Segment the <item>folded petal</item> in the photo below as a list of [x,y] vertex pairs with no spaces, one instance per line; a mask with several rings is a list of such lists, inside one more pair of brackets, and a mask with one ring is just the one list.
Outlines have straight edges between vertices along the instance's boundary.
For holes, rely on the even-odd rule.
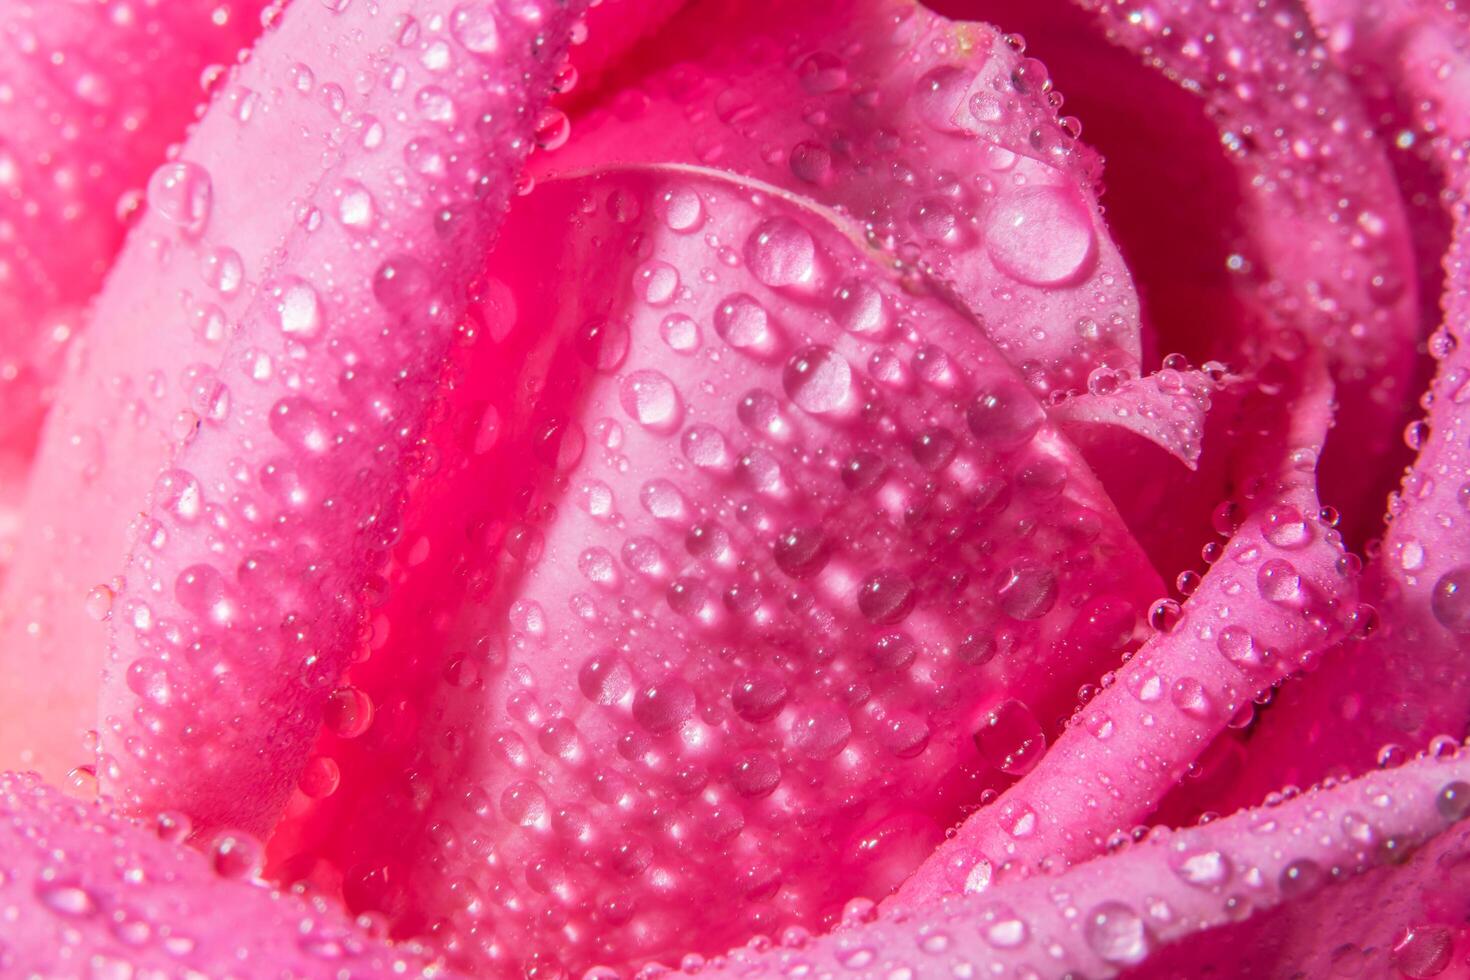
[[1313,470],[1328,423],[1331,388],[1319,363],[1315,373],[1307,361],[1274,366],[1283,383],[1264,386],[1244,407],[1241,470],[1258,481],[1240,514],[1243,522],[1183,606],[1163,601],[1152,613],[1157,632],[1119,672],[1104,677],[1101,692],[1074,715],[1065,732],[1031,772],[996,801],[970,817],[906,883],[893,901],[905,908],[947,895],[985,890],[997,876],[1030,874],[1048,864],[1061,866],[1099,854],[1112,834],[1126,831],[1148,816],[1231,719],[1257,697],[1344,636],[1354,608],[1355,587],[1338,534],[1318,522]]
[[6,975],[57,978],[131,977],[136,975],[234,977],[293,976],[375,977],[444,976],[443,971],[416,948],[393,949],[320,899],[272,889],[256,878],[261,846],[244,835],[224,834],[207,856],[181,844],[188,831],[175,814],[160,821],[157,832],[123,818],[104,806],[68,798],[30,775],[2,773],[0,781],[0,905],[6,910],[0,964]]
[[[418,442],[483,249],[494,237],[581,4],[458,4],[443,2],[297,8],[252,60],[261,87],[282,87],[303,76],[293,52],[323,31],[341,39],[339,59],[314,66],[324,87],[355,78],[356,97],[332,89],[324,106],[287,94],[288,107],[242,131],[234,119],[207,120],[184,155],[243,211],[260,203],[259,172],[236,161],[274,151],[283,170],[268,195],[286,205],[220,228],[218,242],[271,263],[262,281],[242,298],[238,320],[216,367],[194,380],[208,391],[197,435],[180,445],[153,489],[112,618],[113,646],[102,690],[102,777],[128,807],[183,809],[201,824],[269,828],[295,783],[338,676],[357,648],[364,611],[399,528],[403,492],[421,462]],[[321,156],[345,118],[358,122],[340,151]],[[156,277],[144,295],[162,302],[169,288]],[[383,60],[385,42],[402,52]]]
[[[1233,260],[1241,270],[1240,285],[1256,315],[1247,325],[1242,350],[1251,350],[1252,335],[1286,322],[1304,331],[1328,353],[1341,409],[1322,461],[1323,498],[1347,513],[1349,539],[1360,542],[1376,529],[1376,507],[1389,487],[1394,465],[1377,465],[1400,454],[1403,409],[1423,372],[1414,351],[1421,335],[1413,247],[1394,171],[1351,83],[1318,42],[1301,4],[1288,0],[1259,4],[1189,2],[1143,12],[1128,4],[1081,0],[1083,6],[1098,12],[1110,36],[1203,97],[1239,170],[1249,246]],[[1276,97],[1276,92],[1313,93],[1312,97]]]
[[867,908],[850,909],[848,926],[814,941],[800,936],[776,949],[768,942],[701,965],[700,975],[759,977],[826,974],[861,977],[981,975],[1006,972],[1045,976],[1351,975],[1386,976],[1397,966],[1417,976],[1445,975],[1454,928],[1470,910],[1470,839],[1463,822],[1470,799],[1470,765],[1462,753],[1448,761],[1428,757],[1398,770],[1308,792],[1274,807],[1261,807],[1184,831],[1156,831],[1136,845],[1054,876],[1002,883],[985,893],[876,916]]
[[[1470,78],[1470,25],[1430,6],[1399,5],[1379,21],[1362,24],[1360,57],[1392,76],[1424,114],[1424,130],[1440,134],[1430,145],[1445,174],[1454,229],[1452,246],[1444,261],[1443,327],[1431,338],[1430,348],[1438,360],[1436,376],[1424,401],[1429,416],[1410,431],[1420,451],[1391,507],[1391,520],[1368,574],[1384,628],[1324,661],[1322,669],[1283,691],[1282,707],[1268,716],[1256,737],[1267,765],[1258,771],[1258,780],[1309,782],[1327,772],[1360,771],[1376,763],[1390,764],[1437,735],[1462,732],[1470,718],[1465,665],[1470,648],[1470,540],[1466,534],[1467,475],[1470,471],[1470,293],[1466,286],[1470,257],[1470,180],[1466,166],[1470,111],[1462,97],[1464,79]],[[1253,782],[1240,790],[1246,794],[1261,783]]]
[[59,370],[65,343],[82,327],[82,309],[100,283],[139,203],[137,192],[170,146],[182,138],[195,110],[258,31],[264,0],[178,0],[123,6],[95,3],[9,2],[0,7],[0,205],[0,389],[0,452],[24,458],[32,450],[45,399]]
[[1045,67],[1023,57],[991,25],[948,22],[909,0],[800,4],[719,0],[688,9],[659,35],[663,63],[636,63],[618,96],[578,118],[578,138],[541,168],[550,173],[618,162],[680,162],[713,166],[759,179],[847,213],[870,239],[913,270],[946,283],[1038,391],[1084,388],[1089,371],[1104,363],[1137,373],[1140,350],[1137,302],[1130,277],[1103,224],[1094,188],[1098,160],[1064,128],[1049,98]]
[[1172,367],[1143,378],[1121,377],[1105,368],[1095,376],[1088,392],[1071,396],[1053,404],[1050,411],[1067,432],[1082,441],[1097,427],[1118,427],[1132,432],[1152,442],[1193,470],[1199,463],[1211,393],[1218,379],[1205,371],[1182,371]]
[[475,260],[491,238],[547,98],[580,5],[395,3],[292,6],[228,85],[179,155],[150,182],[148,210],[109,280],[48,432],[33,484],[4,656],[13,677],[38,660],[66,666],[7,690],[7,739],[24,745],[51,731],[47,768],[65,768],[66,737],[92,725],[105,624],[75,614],[84,606],[111,624],[113,648],[102,698],[103,781],[128,807],[183,808],[200,824],[265,830],[293,784],[328,694],[357,634],[363,585],[393,534],[397,501]]
[[339,768],[342,782],[292,856],[317,881],[340,875],[351,907],[386,911],[404,935],[429,929],[458,962],[483,969],[638,964],[722,947],[782,922],[818,927],[855,894],[883,895],[926,854],[969,798],[1026,770],[1085,679],[1116,660],[1158,584],[1107,500],[1015,370],[961,310],[909,281],[843,217],[765,184],[702,168],[668,165],[545,180],[512,214],[484,281],[483,340],[463,354],[443,423],[431,434],[439,467],[414,489],[368,661],[355,669],[343,703],[373,704],[372,727],[333,731],[317,750]]

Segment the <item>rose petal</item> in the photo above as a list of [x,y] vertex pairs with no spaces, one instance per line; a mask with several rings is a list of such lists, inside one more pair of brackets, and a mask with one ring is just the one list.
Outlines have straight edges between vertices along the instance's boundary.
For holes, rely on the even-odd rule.
[[[496,226],[579,5],[519,5],[515,16],[492,6],[444,3],[298,4],[287,13],[198,126],[111,276],[75,371],[68,378],[33,482],[29,525],[12,586],[18,600],[5,652],[9,665],[53,656],[72,668],[26,687],[7,733],[18,742],[63,729],[52,713],[81,728],[97,697],[90,684],[103,627],[76,615],[89,588],[108,582],[95,610],[112,618],[114,650],[103,695],[103,782],[129,806],[184,808],[201,824],[266,829],[293,784],[328,694],[354,640],[363,585],[391,536],[398,492],[460,308],[469,266]],[[141,507],[125,581],[112,580],[128,547],[126,525]]]
[[[1082,864],[1061,875],[998,884],[985,892],[863,922],[860,909],[849,927],[791,948],[751,948],[702,966],[699,975],[789,976],[793,973],[866,977],[973,974],[1032,971],[1048,976],[1256,975],[1259,971],[1323,977],[1349,966],[1377,976],[1431,950],[1387,950],[1407,925],[1442,930],[1467,913],[1470,843],[1463,820],[1470,795],[1470,765],[1462,756],[1452,761],[1425,759],[1394,773],[1380,773],[1190,829],[1157,833],[1122,852]],[[1413,853],[1408,867],[1394,868]]]
[[[1322,463],[1323,497],[1351,515],[1364,515],[1349,531],[1359,541],[1374,527],[1370,516],[1394,466],[1365,466],[1362,461],[1392,458],[1400,444],[1401,411],[1419,375],[1414,348],[1419,332],[1414,255],[1394,173],[1352,86],[1319,45],[1302,42],[1314,32],[1298,2],[1282,0],[1240,9],[1191,2],[1133,17],[1125,7],[1096,0],[1080,0],[1099,14],[1112,37],[1203,95],[1239,168],[1252,250],[1243,260],[1260,264],[1259,275],[1246,275],[1242,284],[1263,325],[1284,321],[1295,324],[1328,351],[1341,411]],[[1313,93],[1311,98],[1278,98],[1268,92]]]
[[1300,782],[1330,771],[1359,771],[1378,761],[1389,764],[1435,735],[1463,732],[1468,719],[1465,661],[1467,651],[1465,601],[1470,593],[1458,586],[1470,565],[1470,546],[1465,535],[1470,421],[1470,300],[1466,271],[1470,258],[1470,216],[1467,212],[1466,140],[1470,140],[1470,111],[1461,98],[1464,78],[1470,77],[1470,31],[1464,22],[1426,12],[1422,19],[1408,5],[1385,15],[1379,36],[1377,22],[1365,22],[1360,58],[1397,58],[1377,65],[1399,79],[1416,104],[1427,108],[1426,129],[1444,134],[1432,144],[1451,190],[1454,243],[1445,260],[1444,326],[1430,341],[1439,361],[1419,456],[1407,475],[1369,579],[1384,627],[1365,642],[1350,645],[1326,660],[1322,669],[1283,692],[1282,709],[1273,713],[1257,737],[1267,764],[1258,778]]
[[73,800],[42,784],[35,776],[3,773],[0,779],[0,903],[6,911],[0,966],[8,975],[56,977],[130,977],[134,975],[285,976],[401,977],[445,975],[415,948],[394,949],[357,926],[321,899],[280,892],[251,879],[260,844],[236,834],[220,838],[209,858],[179,843],[188,830],[169,817],[155,834],[101,806]]
[[1212,390],[1216,387],[1217,379],[1204,371],[1183,371],[1170,368],[1141,379],[1103,375],[1088,393],[1073,396],[1053,405],[1049,411],[1075,439],[1085,439],[1092,429],[1101,426],[1124,428],[1151,441],[1193,470],[1198,467]]
[[[963,800],[1026,769],[1084,678],[1113,662],[1129,639],[1153,574],[1079,460],[1005,358],[946,301],[904,281],[841,217],[744,178],[688,167],[656,167],[545,181],[513,214],[485,282],[484,340],[466,355],[444,423],[432,437],[441,466],[409,506],[370,660],[351,675],[377,714],[358,751],[334,736],[318,748],[340,765],[344,783],[288,865],[328,853],[353,907],[387,910],[405,935],[431,924],[458,962],[499,970],[558,960],[573,969],[714,951],[777,922],[817,925],[853,894],[884,895],[940,838]],[[762,251],[779,241],[781,263]]]
[[0,349],[6,353],[0,393],[0,451],[25,459],[33,447],[47,392],[57,375],[65,342],[81,328],[81,309],[98,286],[140,200],[137,193],[170,144],[180,138],[197,105],[259,29],[263,0],[222,5],[214,0],[177,0],[123,9],[95,3],[7,3],[0,11],[0,86],[4,91],[4,134],[0,141]]
[[1268,386],[1246,405],[1241,473],[1277,475],[1273,484],[1255,488],[1256,501],[1225,549],[1183,606],[1155,606],[1155,625],[1160,631],[1116,675],[1105,679],[1101,693],[1076,713],[1060,739],[1022,781],[966,821],[906,883],[893,902],[905,907],[984,886],[997,874],[1024,876],[1047,864],[1063,864],[1095,855],[1114,832],[1125,831],[1148,815],[1238,711],[1344,634],[1355,594],[1339,536],[1314,520],[1318,509],[1311,467],[1327,430],[1331,390],[1319,365],[1314,379],[1309,363],[1278,366],[1291,383]]
[[1045,67],[1023,58],[988,24],[953,24],[906,0],[806,4],[722,2],[701,4],[675,20],[659,38],[666,65],[639,65],[618,97],[578,121],[578,139],[542,168],[561,172],[618,162],[682,162],[714,166],[765,181],[849,213],[874,241],[920,271],[948,283],[1037,390],[1083,388],[1089,371],[1103,362],[1138,373],[1138,305],[1129,276],[1101,221],[1092,184],[1097,158],[1063,129],[1046,97]]

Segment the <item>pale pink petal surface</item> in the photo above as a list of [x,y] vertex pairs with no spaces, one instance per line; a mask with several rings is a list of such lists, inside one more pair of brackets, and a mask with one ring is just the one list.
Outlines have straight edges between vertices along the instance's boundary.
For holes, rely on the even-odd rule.
[[[265,36],[236,69],[203,72],[213,104],[184,136],[200,64],[263,21],[231,6],[154,5],[66,5],[53,23],[19,2],[1,11],[9,92],[52,86],[0,147],[0,180],[46,191],[0,201],[0,273],[36,281],[5,329],[59,350],[126,219],[134,229],[66,363],[34,471],[0,633],[0,753],[86,792],[99,782],[125,813],[163,817],[164,841],[104,809],[9,776],[0,889],[13,892],[0,962],[51,975],[114,974],[189,953],[202,973],[414,973],[432,956],[477,975],[630,974],[653,961],[695,972],[945,975],[1007,969],[1035,975],[1467,974],[1463,749],[1470,559],[1459,546],[1467,497],[1465,319],[1466,17],[1416,0],[1223,3],[937,4],[1002,26],[949,21],[908,0],[603,3],[468,0],[301,0],[264,12]],[[53,363],[16,348],[8,478],[19,476]],[[1426,342],[1439,372],[1415,422],[1436,257],[1452,233],[1445,262],[1444,326]],[[1039,59],[1051,59],[1110,158],[1104,169]],[[106,18],[116,43],[98,57],[76,41],[86,17]],[[1379,543],[1380,500],[1411,451],[1419,451]],[[250,939],[208,908],[238,897]],[[253,876],[266,875],[321,897],[277,897]]]
[[207,856],[182,845],[190,830],[178,815],[161,817],[155,828],[134,823],[96,804],[80,802],[40,783],[34,776],[0,773],[0,908],[4,908],[4,925],[0,932],[0,970],[10,976],[61,978],[126,978],[135,976],[284,977],[377,978],[444,975],[413,947],[392,949],[322,899],[278,891],[259,880],[260,843],[236,834],[218,839]]
[[[1395,966],[1424,961],[1426,942],[1441,944],[1469,911],[1470,842],[1463,821],[1470,803],[1470,764],[1458,757],[1448,762],[1426,758],[1402,769],[1307,793],[1274,807],[1253,809],[1189,830],[1159,831],[1119,853],[1095,859],[1060,875],[998,885],[990,891],[901,912],[854,909],[849,925],[817,940],[740,950],[701,971],[701,975],[782,976],[801,974],[869,977],[981,975],[991,971],[1035,976],[1146,977],[1222,975],[1393,976]],[[1418,927],[1420,948],[1390,950],[1406,926]],[[1437,970],[1408,975],[1449,977],[1447,955]],[[1408,880],[1424,886],[1398,891]]]

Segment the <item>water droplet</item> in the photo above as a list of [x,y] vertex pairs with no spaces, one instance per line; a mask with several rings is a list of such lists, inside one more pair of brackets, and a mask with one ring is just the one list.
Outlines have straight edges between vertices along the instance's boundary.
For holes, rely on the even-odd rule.
[[506,819],[518,825],[529,827],[542,821],[546,817],[547,801],[545,793],[535,782],[524,780],[513,783],[503,791],[500,801],[500,808]]
[[843,413],[851,409],[854,398],[852,370],[847,360],[831,348],[824,345],[813,345],[798,352],[786,363],[782,376],[783,387],[794,403],[808,413],[822,415]]
[[174,469],[162,473],[155,483],[152,496],[154,505],[183,524],[191,524],[199,519],[203,505],[203,492],[198,480],[191,474],[185,471]]
[[782,287],[809,284],[816,275],[816,245],[810,233],[793,219],[778,217],[763,221],[746,241],[744,252],[746,261],[752,272],[762,282],[771,287]]
[[733,348],[756,358],[767,358],[773,355],[781,345],[781,338],[766,309],[753,297],[744,293],[737,293],[725,298],[716,309],[714,315],[714,324],[717,334]]
[[1278,884],[1283,897],[1288,900],[1300,898],[1316,891],[1327,883],[1328,875],[1314,860],[1304,858],[1290,862],[1279,875]]
[[620,387],[620,402],[626,413],[644,427],[654,432],[667,433],[676,430],[682,421],[683,406],[677,389],[667,376],[657,371],[649,369],[633,372],[624,379]]
[[868,577],[860,588],[857,602],[862,615],[870,621],[882,625],[891,625],[900,622],[908,616],[917,601],[912,580],[896,570],[883,569]]
[[730,695],[732,706],[739,716],[750,722],[757,723],[768,720],[780,712],[788,697],[788,687],[779,675],[771,671],[761,670],[747,674],[735,682]]
[[244,281],[244,266],[239,253],[229,247],[218,247],[209,250],[202,259],[201,275],[205,283],[223,295],[230,296],[238,292]]
[[211,847],[211,864],[217,874],[225,878],[239,880],[252,880],[260,877],[264,864],[264,849],[260,842],[249,835],[237,832],[225,832],[215,837]]
[[1087,916],[1084,925],[1084,935],[1088,944],[1103,961],[1116,966],[1132,966],[1141,963],[1150,953],[1152,942],[1145,923],[1133,909],[1121,902],[1109,901],[1096,906]]
[[95,914],[98,909],[97,901],[89,890],[76,881],[43,879],[36,887],[37,897],[45,907],[62,916],[70,918],[84,918]]
[[890,317],[883,295],[877,287],[863,280],[854,279],[845,282],[837,288],[834,294],[835,311],[838,322],[844,330],[859,336],[875,338],[885,333],[890,324]]
[[488,0],[476,0],[476,2],[465,3],[455,7],[451,15],[450,26],[452,35],[467,51],[480,56],[493,56],[498,50],[500,45],[495,10],[496,4]]
[[967,874],[964,886],[965,894],[974,894],[982,892],[989,888],[993,877],[993,866],[988,860],[982,859],[975,863]]
[[1470,814],[1470,784],[1463,781],[1456,781],[1443,786],[1436,798],[1436,809],[1446,819],[1453,822],[1461,820]]
[[1014,448],[1030,440],[1040,428],[1044,420],[1044,414],[1040,406],[1027,392],[1015,385],[1003,384],[977,394],[967,410],[967,422],[972,433],[983,443],[1003,449]]
[[701,339],[698,323],[692,318],[684,314],[674,313],[664,318],[660,326],[661,336],[670,349],[682,354],[691,354],[699,348]]
[[217,625],[226,627],[232,624],[239,612],[238,604],[228,591],[224,577],[213,566],[206,564],[195,564],[184,569],[179,575],[175,584],[175,595],[179,603],[184,609]]
[[626,664],[612,651],[604,651],[586,659],[578,673],[578,684],[585,697],[598,704],[612,704],[623,698],[632,687],[632,673]]
[[324,319],[321,302],[316,290],[307,282],[295,277],[288,277],[274,284],[269,291],[278,328],[289,337],[309,343],[320,335]]
[[335,689],[328,697],[323,714],[323,720],[326,727],[339,737],[346,739],[359,737],[371,727],[374,715],[373,702],[365,692],[351,685]]
[[1394,966],[1407,977],[1417,980],[1439,976],[1450,966],[1454,947],[1454,933],[1447,926],[1425,924],[1407,927],[1392,944],[1392,959]]
[[1002,611],[1013,618],[1024,621],[1036,620],[1046,615],[1055,604],[1059,592],[1055,573],[1050,568],[1023,561],[1008,568],[1001,574],[997,590],[997,598]]
[[1431,596],[1431,611],[1435,619],[1448,630],[1457,634],[1470,634],[1470,566],[1461,566],[1448,571],[1436,581]]
[[272,431],[284,444],[314,455],[324,454],[334,446],[334,440],[328,425],[328,419],[315,404],[306,399],[293,397],[280,399],[272,408],[269,423]]
[[642,689],[635,697],[632,710],[634,719],[643,727],[653,733],[669,732],[693,716],[696,703],[695,691],[687,682],[677,678],[672,678]]
[[766,796],[775,790],[781,780],[781,767],[778,761],[766,752],[756,752],[742,756],[735,762],[731,772],[731,784],[741,796],[754,799]]
[[148,182],[147,197],[151,208],[164,219],[193,237],[201,234],[207,224],[212,206],[212,180],[207,170],[195,163],[179,161],[164,164],[154,171]]
[[682,233],[689,233],[695,231],[704,223],[705,217],[703,204],[697,192],[691,188],[677,185],[666,190],[656,200],[655,209],[664,222],[671,230]]
[[1030,708],[1015,699],[1008,699],[986,714],[974,734],[973,739],[982,756],[995,768],[1010,775],[1023,775],[1034,767],[1046,750],[1046,737]]
[[363,232],[371,229],[375,218],[376,206],[371,192],[358,181],[346,180],[337,188],[337,216],[342,225],[355,232]]
[[830,556],[830,547],[825,534],[818,528],[798,528],[790,528],[778,538],[773,549],[776,564],[785,573],[795,579],[811,578],[825,566]]
[[303,794],[312,799],[322,799],[330,796],[337,790],[341,780],[340,767],[336,761],[327,756],[313,756],[307,760],[297,784]]
[[791,730],[790,736],[793,749],[811,758],[824,759],[837,755],[847,744],[852,734],[851,722],[846,710],[837,704],[823,703],[810,706],[800,713]]
[[575,346],[579,355],[585,363],[602,372],[613,372],[622,364],[629,350],[631,340],[628,328],[619,321],[611,321],[601,318],[593,318],[582,325],[575,339]]
[[800,59],[795,66],[796,74],[803,88],[810,94],[825,94],[840,90],[847,84],[848,76],[845,64],[841,58],[834,54],[824,51],[814,51]]
[[966,97],[975,77],[973,73],[957,67],[943,66],[932,70],[920,78],[916,84],[914,104],[915,111],[924,122],[937,131],[947,133],[961,133],[965,131],[965,120],[960,116],[966,104]]
[[983,221],[988,252],[999,269],[1020,282],[1038,286],[1066,284],[1079,280],[1091,267],[1096,255],[1096,237],[1088,207],[1076,192],[1063,187],[1032,187],[1008,194],[990,206]]
[[1232,872],[1232,865],[1228,857],[1216,850],[1187,851],[1176,856],[1172,863],[1172,867],[1182,880],[1195,887],[1207,889],[1216,889],[1228,883]]
[[1312,541],[1312,530],[1310,525],[1296,508],[1284,505],[1271,508],[1265,515],[1264,537],[1274,546],[1285,549],[1300,549]]
[[1270,601],[1281,604],[1296,603],[1302,596],[1302,582],[1299,574],[1293,565],[1282,559],[1271,559],[1262,563],[1257,573],[1257,585],[1261,595]]
[[555,107],[549,107],[542,110],[537,117],[533,130],[533,135],[537,146],[546,151],[554,151],[566,143],[571,133],[571,122],[565,112]]
[[641,266],[635,273],[635,285],[646,302],[653,306],[663,306],[672,301],[680,285],[680,278],[677,270],[667,263],[659,260],[651,260]]
[[115,595],[110,587],[104,585],[99,585],[89,590],[84,602],[84,607],[89,617],[98,622],[106,621],[111,616]]
[[418,260],[406,255],[394,255],[385,260],[375,271],[372,284],[372,292],[378,303],[389,312],[402,316],[433,315],[437,307],[433,294],[432,280],[428,272]]

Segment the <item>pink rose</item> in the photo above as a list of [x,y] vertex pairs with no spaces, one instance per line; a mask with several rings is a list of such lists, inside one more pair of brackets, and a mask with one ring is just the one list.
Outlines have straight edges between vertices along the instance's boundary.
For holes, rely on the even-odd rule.
[[766,977],[1470,976],[1470,493],[1470,19],[1453,5],[1420,0],[1178,0],[1148,4],[943,0],[468,0],[0,1],[0,671],[0,767],[35,773],[0,777],[0,974],[23,976],[650,976],[667,970]]

